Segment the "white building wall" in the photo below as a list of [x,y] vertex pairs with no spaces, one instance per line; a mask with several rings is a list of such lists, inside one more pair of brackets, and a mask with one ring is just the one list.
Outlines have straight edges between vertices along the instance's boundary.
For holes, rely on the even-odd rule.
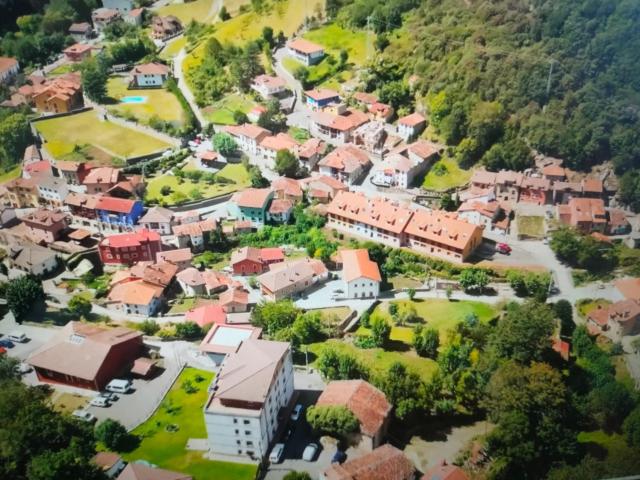
[[127,12],[133,9],[133,0],[102,0],[103,7],[116,10],[122,13]]
[[43,275],[50,272],[54,271],[58,264],[58,259],[54,256],[50,257],[52,258],[47,259],[40,263],[32,265],[30,274],[31,273],[34,275]]
[[172,233],[171,222],[153,222],[156,226],[152,228],[152,223],[146,222],[141,224],[143,228],[151,231],[155,231],[161,235],[169,235]]
[[375,298],[379,295],[380,287],[379,282],[367,278],[361,277],[345,283],[346,287],[345,291],[347,298]]
[[349,234],[355,235],[394,247],[400,247],[402,244],[402,234],[390,235],[386,233],[378,231],[377,228],[361,223],[350,224],[340,221],[339,221],[330,215],[328,221],[328,227]]

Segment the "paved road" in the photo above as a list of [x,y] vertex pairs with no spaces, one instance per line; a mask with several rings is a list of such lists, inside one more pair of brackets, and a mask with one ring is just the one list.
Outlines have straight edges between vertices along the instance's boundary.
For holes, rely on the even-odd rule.
[[195,98],[188,85],[185,79],[183,70],[182,68],[183,62],[187,54],[186,49],[183,47],[173,60],[174,73],[174,77],[177,81],[178,88],[180,89],[202,127],[203,127],[209,123],[202,113],[195,100]]

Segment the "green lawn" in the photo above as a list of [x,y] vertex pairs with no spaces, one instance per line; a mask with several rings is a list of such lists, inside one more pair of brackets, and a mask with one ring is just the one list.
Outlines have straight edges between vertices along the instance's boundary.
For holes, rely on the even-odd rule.
[[[310,82],[326,88],[331,88],[340,91],[342,83],[350,79],[352,75],[350,71],[342,71],[332,76],[330,72],[332,67],[326,59],[318,64],[312,66],[306,67],[309,72],[308,81]],[[285,57],[282,61],[283,66],[292,74],[300,67],[305,65],[290,57]]]
[[467,183],[471,177],[472,171],[461,169],[456,161],[446,156],[433,165],[423,180],[422,187],[429,190],[443,191],[463,185]]
[[72,154],[75,146],[90,145],[97,150],[110,157],[129,157],[147,154],[165,149],[171,146],[168,143],[146,134],[108,121],[104,121],[99,118],[95,111],[91,110],[82,113],[41,121],[34,124],[36,128],[46,141],[45,146],[52,156],[59,158]]
[[288,134],[298,142],[303,143],[310,138],[310,134],[308,130],[299,127],[291,126],[288,130]]
[[179,18],[185,27],[192,19],[200,22],[204,22],[208,20],[212,5],[216,0],[196,0],[191,2],[179,2],[175,1],[156,10],[155,13],[162,16],[173,15]]
[[173,40],[162,50],[160,54],[160,58],[168,60],[176,56],[182,48],[186,46],[187,40],[185,36],[181,36]]
[[79,64],[75,63],[64,63],[49,72],[49,75],[55,76],[64,74],[69,73],[74,71],[78,71],[79,67]]
[[604,307],[609,305],[612,303],[608,300],[602,299],[582,299],[584,300],[579,300],[576,304],[577,309],[579,314],[584,318],[593,310],[599,307]]
[[[282,0],[275,2],[264,2],[266,6],[265,11],[257,13],[252,10],[246,13],[234,16],[229,20],[217,24],[214,36],[222,43],[230,42],[240,46],[248,41],[257,39],[261,36],[263,27],[270,26],[276,33],[282,30],[287,37],[292,34],[304,23],[304,19],[307,14],[306,9],[296,0]],[[201,43],[186,57],[182,67],[185,73],[199,65],[202,61],[207,38],[203,38]],[[235,4],[226,8],[233,13],[232,8],[240,2],[231,2]]]
[[398,290],[412,288],[416,288],[420,287],[424,282],[414,279],[402,276],[396,276],[388,279],[388,280],[392,285],[394,290]]
[[[155,116],[164,121],[174,122],[181,125],[184,120],[184,113],[179,101],[174,94],[165,89],[127,89],[128,82],[126,78],[122,77],[111,77],[108,81],[107,88],[109,97],[115,100],[117,104],[107,107],[110,112],[126,118],[130,116],[134,117],[137,121],[144,124],[148,124],[150,119]],[[142,96],[147,97],[147,102],[139,104],[129,104],[119,103],[121,98],[127,96]]]
[[312,30],[304,34],[304,38],[323,46],[326,52],[333,55],[338,59],[340,51],[344,49],[348,52],[349,56],[348,62],[358,65],[364,64],[366,60],[366,32],[362,31],[355,31],[343,28],[336,23],[332,23],[317,29]]
[[21,165],[16,165],[14,168],[1,174],[0,177],[0,184],[3,183],[8,182],[17,178],[20,177],[21,173]]
[[[146,422],[132,432],[141,437],[142,441],[137,449],[124,455],[127,461],[145,460],[162,468],[189,474],[198,480],[218,480],[255,479],[256,467],[251,465],[205,460],[201,452],[185,451],[186,441],[192,438],[201,439],[207,436],[204,422],[203,407],[208,398],[207,389],[213,377],[212,373],[186,367],[153,416]],[[199,389],[196,393],[188,394],[182,389],[182,385],[187,379]],[[166,425],[177,425],[179,430],[173,432],[166,432]],[[196,381],[198,376],[202,378],[201,382]]]
[[311,344],[308,350],[318,356],[322,350],[328,347],[333,348],[339,351],[352,354],[375,374],[382,374],[387,371],[391,364],[395,362],[400,362],[406,365],[408,369],[415,372],[425,381],[429,381],[433,373],[436,371],[437,365],[435,361],[430,359],[417,356],[414,351],[385,351],[379,348],[367,349],[362,349],[358,348],[353,345],[337,339],[331,339],[324,342]]
[[240,164],[227,164],[217,175],[237,182],[232,184],[218,184],[208,185],[202,180],[196,184],[186,178],[181,185],[175,175],[161,175],[150,180],[147,185],[145,196],[146,201],[166,201],[168,204],[175,203],[175,198],[171,194],[166,197],[159,192],[164,185],[171,187],[172,192],[179,192],[189,198],[191,193],[195,189],[199,190],[203,198],[212,198],[242,189],[248,187],[250,184],[249,176],[245,168]]
[[[493,306],[482,302],[470,301],[450,301],[442,299],[420,299],[412,301],[407,300],[393,301],[402,309],[404,305],[413,304],[419,317],[423,320],[428,327],[438,330],[441,336],[454,327],[468,315],[474,313],[482,323],[493,319],[497,313]],[[411,327],[401,327],[393,325],[390,338],[410,345],[413,337]],[[378,313],[386,317],[389,322],[393,323],[388,311],[389,302],[380,303],[374,310],[373,314]],[[367,329],[361,328],[357,331],[363,334],[367,334]]]
[[528,237],[543,238],[545,233],[544,224],[544,218],[541,216],[525,216],[519,215],[517,218],[517,227],[519,235],[524,235]]
[[230,125],[235,125],[236,123],[233,117],[233,113],[236,111],[240,111],[247,113],[254,107],[255,102],[242,95],[236,94],[225,95],[224,98],[210,106],[206,107],[202,111],[206,119],[215,124]]

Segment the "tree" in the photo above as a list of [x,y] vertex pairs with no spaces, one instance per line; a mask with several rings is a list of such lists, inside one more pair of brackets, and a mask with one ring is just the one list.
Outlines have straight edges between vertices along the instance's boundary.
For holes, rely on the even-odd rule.
[[301,312],[292,301],[287,299],[275,302],[264,302],[257,305],[253,310],[251,314],[251,320],[252,324],[262,328],[266,334],[270,336],[274,335],[280,330],[291,327]]
[[90,313],[92,309],[92,305],[90,301],[84,297],[80,295],[75,295],[68,301],[68,308],[72,314],[82,317],[87,318]]
[[313,430],[319,434],[324,435],[328,435],[338,439],[344,439],[350,434],[359,431],[359,424],[358,420],[352,412],[344,406],[325,405],[327,406],[313,406],[309,407],[306,413],[306,419]]
[[415,297],[416,293],[416,291],[414,288],[410,288],[407,290],[407,294],[410,301],[413,301]]
[[274,46],[274,33],[272,27],[268,26],[264,26],[262,30],[262,38],[265,43],[271,48]]
[[33,306],[44,299],[44,293],[41,281],[35,277],[30,275],[26,275],[10,282],[6,290],[7,306],[19,323]]
[[628,206],[636,213],[640,212],[640,170],[630,170],[625,172],[620,179],[619,195],[621,202]]
[[495,330],[491,336],[490,343],[498,357],[515,360],[526,365],[532,361],[541,359],[544,351],[550,347],[551,337],[554,330],[554,314],[549,306],[535,301],[528,301],[521,305],[513,303],[508,306],[507,313],[499,320]]
[[312,480],[312,477],[307,472],[289,471],[283,478],[283,480]]
[[95,59],[89,59],[82,63],[81,70],[82,86],[85,95],[91,100],[98,103],[102,103],[106,100],[107,94],[107,86],[108,75],[105,68]]
[[379,92],[380,102],[391,105],[396,110],[404,106],[408,106],[412,100],[412,96],[407,84],[401,81],[394,81],[386,83],[382,86]]
[[573,311],[571,303],[566,300],[562,299],[553,304],[553,309],[555,314],[560,321],[561,330],[560,331],[560,335],[566,338],[571,338],[576,326],[573,320]]
[[121,451],[128,441],[129,435],[125,427],[120,423],[119,421],[108,418],[97,425],[95,432],[97,440],[101,441],[109,450],[117,451]]
[[147,319],[138,324],[139,329],[146,335],[151,336],[155,335],[160,329],[160,325],[154,320],[150,319]]
[[171,194],[172,193],[172,189],[169,185],[165,185],[161,187],[160,192],[163,196],[167,196]]
[[73,445],[65,449],[53,452],[46,452],[33,458],[30,463],[27,472],[28,480],[56,480],[64,478],[71,478],[79,480],[104,480],[106,477],[99,467],[89,459],[82,457],[78,457],[77,448]]
[[177,337],[189,340],[194,339],[201,337],[203,333],[201,328],[197,323],[189,321],[185,321],[177,324],[175,328]]
[[439,333],[436,329],[430,328],[425,328],[421,325],[415,325],[413,333],[413,345],[418,355],[422,357],[436,358],[437,356],[439,345]]
[[628,415],[624,421],[623,426],[623,431],[626,437],[628,444],[636,447],[640,447],[640,406],[636,406],[636,408]]
[[320,340],[323,336],[323,327],[321,314],[318,312],[308,312],[298,315],[292,325],[293,341],[298,344],[309,344]]
[[287,119],[285,115],[280,110],[280,105],[277,99],[268,100],[266,107],[266,111],[259,116],[257,124],[261,127],[274,132],[281,132],[287,129],[286,123]]
[[387,372],[380,380],[378,386],[385,394],[388,400],[395,408],[395,414],[399,419],[404,420],[413,414],[418,412],[424,409],[426,400],[425,393],[425,387],[420,378],[415,372],[409,372],[404,364],[397,362],[393,362],[390,366]]
[[216,133],[213,137],[213,145],[216,151],[217,151],[222,155],[226,157],[234,153],[237,149],[237,145],[234,139],[229,135],[225,133]]
[[382,316],[374,315],[371,320],[371,335],[373,339],[374,343],[377,347],[383,347],[386,343],[388,341],[391,330],[391,326],[389,324]]
[[276,171],[279,175],[284,176],[291,178],[295,178],[298,173],[300,166],[299,162],[297,158],[291,151],[287,150],[279,150],[276,155],[275,166]]
[[618,429],[626,417],[634,407],[634,400],[626,386],[612,378],[612,379],[603,385],[597,387],[590,392],[587,399],[588,407],[592,415],[601,427],[607,430]]
[[498,368],[491,378],[487,387],[487,395],[484,403],[490,418],[497,426],[488,436],[488,450],[501,470],[498,478],[543,478],[550,463],[560,460],[570,460],[576,453],[576,434],[569,428],[573,414],[568,398],[568,394],[560,373],[547,364],[535,363],[528,367],[512,362],[507,362]]
[[350,354],[341,352],[329,346],[325,346],[319,355],[317,361],[317,368],[325,379],[332,380],[368,379],[368,372],[366,367],[361,364]]
[[22,158],[25,148],[33,141],[28,117],[21,113],[11,113],[4,117],[0,117],[0,165],[4,170],[8,170],[14,166],[17,160]]
[[459,282],[466,292],[473,292],[482,293],[489,282],[489,277],[485,270],[476,268],[467,268],[461,271],[459,278]]
[[246,113],[240,110],[235,110],[233,113],[233,118],[235,123],[239,125],[245,124],[250,122]]
[[224,5],[220,8],[219,13],[219,17],[221,21],[225,21],[230,19],[232,17],[231,16],[228,12],[225,6]]

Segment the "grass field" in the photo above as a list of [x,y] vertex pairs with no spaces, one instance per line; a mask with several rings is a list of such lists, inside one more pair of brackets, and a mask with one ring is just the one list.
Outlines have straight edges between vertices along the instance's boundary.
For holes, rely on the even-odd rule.
[[[472,175],[471,171],[461,169],[455,160],[445,156],[433,165],[423,180],[422,187],[429,190],[443,191],[463,185],[468,182]],[[442,168],[437,166],[442,164]],[[443,166],[445,170],[442,170]]]
[[163,16],[172,15],[178,17],[185,27],[192,20],[196,20],[200,22],[205,22],[209,19],[212,6],[215,0],[197,0],[190,2],[181,3],[174,2],[168,5],[161,7],[154,12],[159,15]]
[[544,217],[540,216],[525,216],[519,215],[517,218],[517,227],[519,235],[524,235],[530,237],[540,238],[544,237],[545,230],[544,225]]
[[146,134],[106,121],[100,120],[95,111],[91,110],[77,114],[41,121],[34,124],[46,141],[45,146],[54,158],[59,158],[72,153],[76,145],[90,145],[112,157],[131,157],[150,153],[164,149],[170,146],[168,143]]
[[249,186],[250,182],[248,174],[245,168],[240,164],[228,164],[217,174],[221,176],[236,182],[235,184],[218,184],[208,185],[202,180],[196,184],[186,178],[182,184],[178,183],[178,178],[173,175],[164,175],[151,179],[147,185],[145,197],[146,201],[158,201],[165,200],[169,203],[172,203],[170,195],[166,197],[159,192],[163,186],[170,186],[173,192],[180,192],[188,197],[194,188],[199,190],[203,198],[212,198],[242,189]]
[[331,339],[324,342],[311,344],[308,349],[317,356],[327,347],[336,349],[338,351],[352,354],[375,374],[382,374],[386,372],[392,363],[399,362],[405,364],[408,369],[418,374],[425,381],[429,381],[437,366],[436,362],[430,359],[417,356],[414,351],[386,351],[379,348],[367,349],[361,349],[343,341],[334,339]]
[[[187,473],[200,480],[219,480],[254,479],[256,474],[256,466],[250,465],[204,460],[201,452],[187,451],[185,447],[188,439],[207,438],[202,409],[207,400],[207,389],[214,375],[210,372],[187,368],[182,373],[153,416],[146,422],[132,432],[141,437],[141,442],[137,449],[123,456],[129,461],[144,460],[154,464],[161,468]],[[199,389],[196,393],[188,394],[182,388],[182,384],[188,380]],[[166,432],[167,425],[176,425],[179,429],[174,432]]]
[[324,47],[326,52],[333,55],[338,59],[340,51],[344,49],[348,52],[349,56],[348,62],[357,65],[362,65],[366,60],[366,32],[362,31],[355,31],[343,28],[336,23],[332,23],[317,29],[304,33],[303,37]]
[[[403,305],[411,304],[415,307],[417,314],[425,323],[429,327],[438,330],[442,339],[443,335],[470,314],[475,314],[481,322],[486,322],[492,319],[498,312],[490,305],[482,302],[466,301],[452,301],[437,299],[420,299],[415,301],[404,300],[394,302],[402,309]],[[404,343],[411,344],[413,336],[411,327],[401,327],[393,325],[390,338]],[[389,302],[379,304],[372,312],[382,314],[390,323],[394,323],[388,312]],[[359,333],[365,334],[369,331],[360,326]]]
[[1,174],[0,177],[0,184],[3,183],[8,182],[17,178],[20,177],[21,173],[21,165],[16,165],[14,168],[8,171]]
[[423,282],[414,279],[401,276],[395,276],[397,277],[392,277],[387,280],[393,285],[393,289],[398,290],[412,288],[417,288],[421,286]]
[[[268,6],[260,14],[253,11],[234,16],[229,20],[217,24],[213,35],[222,43],[229,42],[239,45],[244,45],[247,41],[256,39],[261,36],[263,27],[270,26],[276,33],[282,30],[287,37],[294,33],[303,22],[307,14],[306,9],[301,7],[300,3],[295,0],[281,0],[283,1],[264,3]],[[185,59],[182,70],[187,73],[202,62],[206,41],[203,40]],[[234,12],[231,7],[227,6],[228,11]],[[312,4],[308,8],[312,10]]]
[[599,307],[604,307],[611,304],[610,300],[600,299],[588,300],[579,300],[576,305],[579,314],[584,318],[592,311]]
[[235,125],[236,123],[233,117],[233,113],[238,110],[247,113],[254,107],[255,102],[242,95],[236,94],[230,94],[232,95],[227,95],[222,99],[214,104],[203,109],[203,113],[206,119],[215,124],[230,125]]
[[173,40],[162,50],[160,54],[160,58],[168,60],[176,56],[182,48],[186,46],[187,40],[185,36],[181,36]]
[[[127,89],[128,82],[126,78],[122,77],[111,77],[108,81],[107,87],[108,95],[118,103],[114,105],[107,106],[108,111],[123,116],[131,115],[140,123],[147,124],[151,118],[155,116],[164,121],[174,122],[181,125],[184,120],[184,113],[182,107],[174,94],[165,89]],[[147,97],[147,102],[139,104],[129,104],[119,103],[120,99],[127,96],[142,96]]]
[[76,71],[79,69],[79,64],[75,63],[64,63],[49,72],[49,75],[55,76]]

